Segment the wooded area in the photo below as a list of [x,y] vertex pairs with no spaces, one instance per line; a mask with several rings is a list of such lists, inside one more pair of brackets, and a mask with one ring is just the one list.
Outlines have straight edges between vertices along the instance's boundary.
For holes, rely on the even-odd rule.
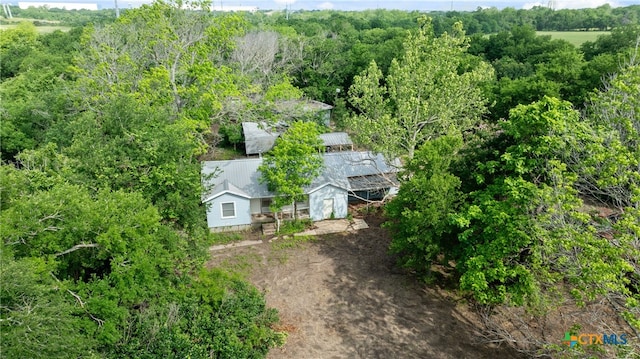
[[[534,336],[514,340],[496,327],[496,318],[508,308],[525,308],[523,316],[550,317],[560,305],[583,306],[595,301],[606,301],[634,338],[630,345],[607,348],[606,354],[629,358],[639,355],[640,301],[640,6],[555,11],[545,8],[429,13],[375,10],[361,12],[225,13],[181,9],[182,2],[158,2],[122,12],[117,20],[113,11],[12,10],[16,17],[59,21],[73,29],[41,34],[30,21],[0,32],[0,238],[0,350],[4,358],[109,357],[259,358],[286,340],[286,332],[277,331],[278,312],[265,306],[263,294],[234,274],[203,268],[213,236],[206,225],[200,162],[221,148],[241,145],[241,121],[295,122],[276,109],[276,102],[304,97],[333,105],[332,123],[351,134],[361,148],[403,160],[400,191],[385,207],[386,225],[394,238],[391,248],[403,266],[427,282],[437,280],[433,265],[444,267],[473,306],[486,315],[486,338],[510,345],[531,356],[581,357],[602,354],[597,347],[551,345]],[[294,199],[320,164],[312,154],[308,159],[308,176],[293,177],[286,158],[299,156],[297,143],[304,143],[309,153],[319,144],[307,134],[324,129],[314,123],[297,122],[265,164],[269,185]],[[536,34],[537,30],[595,30],[611,31],[578,47],[566,41]]]

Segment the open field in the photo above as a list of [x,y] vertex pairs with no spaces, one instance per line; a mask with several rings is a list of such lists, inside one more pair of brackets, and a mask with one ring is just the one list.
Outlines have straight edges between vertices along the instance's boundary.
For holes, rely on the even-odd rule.
[[519,354],[506,347],[480,343],[476,334],[479,328],[476,315],[468,310],[466,302],[449,290],[435,285],[425,285],[396,267],[394,258],[388,254],[389,235],[379,225],[379,218],[367,215],[366,220],[370,227],[353,233],[325,235],[318,237],[282,239],[249,247],[233,248],[213,252],[209,266],[221,266],[243,274],[265,293],[268,306],[278,309],[281,319],[280,329],[289,333],[285,347],[271,350],[268,359],[375,358],[424,358],[445,359],[520,358]]
[[554,39],[562,39],[567,41],[578,47],[585,42],[590,41],[595,41],[598,36],[609,34],[611,32],[605,31],[537,31],[536,34],[540,36],[546,35],[550,35]]
[[0,24],[0,30],[5,30],[15,28],[19,23],[24,21],[29,22],[42,24],[46,24],[48,25],[36,26],[37,31],[40,33],[50,33],[59,30],[64,31],[68,31],[72,28],[68,26],[63,26],[59,25],[59,21],[52,21],[35,19],[23,18],[12,18],[10,19],[3,19],[4,24]]

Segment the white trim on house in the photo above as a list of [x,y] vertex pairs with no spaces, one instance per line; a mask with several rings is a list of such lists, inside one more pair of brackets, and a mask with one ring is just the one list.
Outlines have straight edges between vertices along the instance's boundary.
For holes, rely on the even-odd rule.
[[[234,201],[230,202],[221,202],[220,205],[221,210],[220,215],[221,215],[221,219],[232,219],[237,217],[236,202]],[[227,204],[232,204],[233,206],[233,215],[231,216],[225,216],[224,213],[225,212],[224,205]]]

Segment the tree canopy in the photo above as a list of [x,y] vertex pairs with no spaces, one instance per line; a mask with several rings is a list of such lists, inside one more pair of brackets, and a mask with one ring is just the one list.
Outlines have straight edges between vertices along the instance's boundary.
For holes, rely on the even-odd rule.
[[390,158],[405,156],[412,158],[416,149],[427,141],[451,131],[464,131],[478,123],[486,109],[486,102],[479,85],[491,79],[493,72],[489,65],[465,55],[468,47],[461,23],[456,23],[450,32],[436,37],[430,19],[424,18],[417,32],[406,37],[401,58],[392,60],[388,76],[384,77],[374,60],[365,72],[355,77],[354,83],[349,90],[349,98],[356,111],[348,126],[359,143]]
[[319,137],[318,125],[314,122],[297,121],[292,123],[282,135],[277,139],[273,148],[269,152],[265,153],[263,162],[259,169],[261,173],[261,181],[267,184],[269,190],[277,194],[272,203],[272,209],[278,213],[284,205],[294,204],[294,217],[296,212],[295,203],[305,200],[305,187],[310,185],[317,176],[321,173],[324,163],[321,153],[323,144]]
[[[225,14],[207,11],[206,2],[159,1],[134,9],[123,9],[119,19],[111,9],[93,12],[10,7],[16,16],[33,18],[0,31],[0,262],[0,347],[6,357],[37,358],[265,357],[269,349],[283,343],[286,334],[277,330],[278,313],[265,305],[264,295],[236,275],[219,268],[203,268],[213,236],[206,228],[199,161],[216,156],[223,145],[233,155],[243,147],[240,122],[250,120],[289,125],[271,153],[264,154],[263,181],[277,194],[272,207],[278,211],[305,199],[304,190],[322,170],[320,130],[306,115],[277,108],[282,101],[310,98],[334,104],[332,122],[355,136],[359,149],[404,157],[399,194],[385,208],[387,226],[393,237],[391,247],[401,264],[431,281],[442,271],[452,277],[467,301],[491,316],[505,308],[522,308],[527,320],[552,312],[554,307],[605,300],[610,310],[629,324],[628,331],[640,331],[640,240],[640,178],[638,24],[640,6],[554,11],[548,8],[431,12],[429,21],[419,12],[372,10],[360,12],[315,11]],[[540,30],[594,30],[612,30],[579,48],[566,41],[535,34]],[[559,348],[537,341],[532,352],[538,355],[583,355],[581,349]],[[76,28],[45,33],[47,21]],[[619,348],[621,355],[634,356],[636,347]]]

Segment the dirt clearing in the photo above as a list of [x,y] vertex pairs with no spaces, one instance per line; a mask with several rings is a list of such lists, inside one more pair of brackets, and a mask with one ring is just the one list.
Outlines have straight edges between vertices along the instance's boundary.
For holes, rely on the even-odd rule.
[[387,233],[379,227],[379,220],[375,217],[366,217],[369,228],[354,233],[327,235],[310,238],[293,238],[241,248],[233,248],[212,252],[211,266],[224,266],[243,272],[257,287],[265,292],[267,304],[280,312],[281,328],[289,332],[286,346],[271,350],[268,359],[288,358],[457,358],[518,358],[518,354],[509,349],[475,344],[477,326],[475,316],[466,309],[466,305],[448,292],[435,286],[427,286],[395,268],[393,259],[387,252],[389,241]]

